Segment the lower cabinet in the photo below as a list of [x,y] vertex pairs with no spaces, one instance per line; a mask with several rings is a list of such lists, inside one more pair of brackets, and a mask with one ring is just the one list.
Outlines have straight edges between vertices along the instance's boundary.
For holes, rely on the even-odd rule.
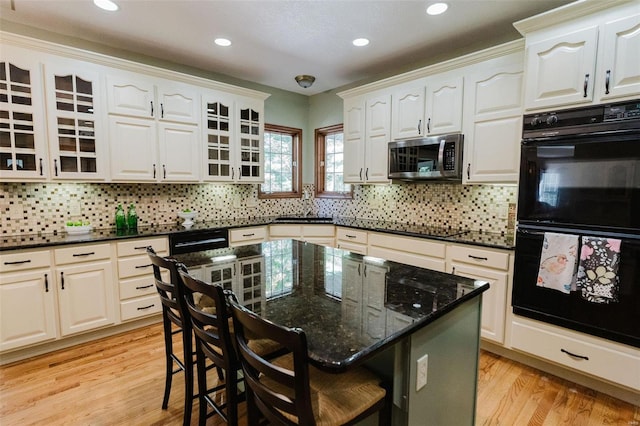
[[116,314],[114,306],[114,276],[111,258],[111,247],[109,243],[101,244],[76,246],[54,250],[54,255],[56,266],[56,278],[61,336],[66,336],[114,324],[116,320]]
[[[118,277],[120,316],[122,322],[154,314],[161,312],[162,308],[160,300],[155,287],[153,272],[150,260],[146,252],[147,247],[151,246],[159,256],[168,256],[168,242],[165,237],[157,238],[138,239],[120,242],[116,243],[116,247],[118,259]],[[163,271],[163,280],[169,281],[168,271]]]
[[511,348],[577,371],[592,376],[639,391],[640,391],[640,356],[637,349],[613,342],[537,321],[515,316],[511,322]]
[[510,253],[506,251],[495,250],[484,248],[456,245],[447,246],[447,271],[456,275],[489,282],[491,288],[482,295],[481,337],[496,343],[503,344],[505,333],[505,319],[507,304],[507,288],[510,266]]
[[336,227],[336,247],[344,250],[363,255],[367,254],[368,231],[357,230],[350,228]]
[[0,352],[52,340],[57,337],[57,312],[55,288],[51,266],[51,250],[40,250],[38,251],[26,251],[15,253],[3,254],[0,264]]
[[420,238],[404,237],[381,233],[370,232],[368,236],[368,255],[415,266],[445,272],[445,263],[446,243]]

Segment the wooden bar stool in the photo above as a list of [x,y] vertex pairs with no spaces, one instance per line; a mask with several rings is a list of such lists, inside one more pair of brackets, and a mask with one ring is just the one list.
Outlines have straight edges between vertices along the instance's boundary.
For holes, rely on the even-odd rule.
[[[247,409],[249,426],[260,425],[260,412],[271,425],[326,426],[350,425],[362,420],[375,412],[379,412],[379,425],[390,425],[390,416],[389,393],[380,385],[381,381],[377,376],[363,367],[354,368],[340,374],[327,373],[309,365],[306,336],[303,330],[283,327],[266,320],[232,301],[231,306],[234,322],[235,337],[247,387]],[[256,338],[268,338],[274,340],[291,352],[289,354],[270,360],[266,359],[251,348],[246,336],[250,334]]]

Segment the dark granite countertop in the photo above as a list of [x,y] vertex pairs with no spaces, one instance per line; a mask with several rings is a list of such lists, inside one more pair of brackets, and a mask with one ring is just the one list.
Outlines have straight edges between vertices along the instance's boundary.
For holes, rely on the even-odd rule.
[[[69,244],[86,243],[117,240],[131,238],[162,236],[182,232],[224,228],[234,228],[272,224],[277,217],[258,217],[254,218],[244,218],[205,222],[198,222],[188,230],[178,224],[170,224],[147,227],[140,227],[135,231],[117,231],[113,229],[98,229],[83,235],[68,235],[64,232],[47,234],[33,234],[3,235],[0,239],[0,251],[40,248]],[[513,235],[464,230],[455,228],[448,228],[383,221],[349,218],[334,218],[332,222],[326,222],[340,226],[413,237],[435,239],[450,242],[455,242],[494,248],[511,250],[515,247]]]
[[311,361],[318,367],[330,371],[338,372],[362,361],[396,343],[488,289],[489,283],[389,261],[373,259],[350,252],[292,240],[280,240],[255,245],[206,251],[173,256],[187,266],[191,273],[200,275],[205,281],[216,282],[225,268],[231,272],[231,265],[240,264],[234,278],[219,281],[226,287],[232,289],[242,304],[276,323],[290,327],[299,327],[306,331]]

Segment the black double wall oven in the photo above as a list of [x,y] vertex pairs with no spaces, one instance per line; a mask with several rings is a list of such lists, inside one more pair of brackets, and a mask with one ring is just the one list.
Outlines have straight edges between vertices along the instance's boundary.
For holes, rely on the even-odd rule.
[[[524,121],[518,201],[518,220],[512,305],[515,314],[554,324],[640,348],[640,100],[595,106],[525,116]],[[616,277],[606,276],[616,281],[614,298],[591,300],[578,288],[565,292],[539,285],[543,249],[546,233],[551,233],[579,237],[575,264],[580,265],[585,237],[593,239],[605,238],[605,244],[612,244],[617,248]]]

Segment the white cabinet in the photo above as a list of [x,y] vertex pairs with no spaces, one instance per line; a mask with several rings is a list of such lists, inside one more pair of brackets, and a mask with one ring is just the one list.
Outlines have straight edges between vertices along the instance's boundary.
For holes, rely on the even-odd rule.
[[6,351],[29,345],[53,340],[57,337],[55,287],[51,265],[51,254],[49,250],[40,250],[3,254],[0,264],[0,351]]
[[109,137],[111,153],[111,176],[112,180],[140,181],[197,182],[200,178],[200,160],[201,150],[199,122],[199,95],[196,86],[148,78],[133,74],[108,74],[107,79],[107,94],[109,109]]
[[44,100],[42,84],[41,65],[34,54],[25,50],[8,46],[3,46],[0,61],[0,115],[0,179],[37,180],[45,180],[49,175],[45,128]]
[[56,276],[61,335],[66,336],[114,324],[116,320],[114,289],[114,275],[110,244],[94,244],[90,245],[82,245],[66,248],[55,249],[54,254],[56,266]]
[[295,239],[301,241],[332,247],[334,246],[334,239],[335,229],[334,225],[310,225],[288,224],[271,224],[269,230],[270,240],[287,239]]
[[445,266],[446,244],[441,242],[419,238],[406,237],[382,233],[370,232],[368,235],[368,244],[367,255],[415,266],[445,272]]
[[483,338],[499,344],[504,343],[505,327],[505,318],[507,306],[507,285],[509,277],[510,263],[510,253],[499,250],[450,244],[447,248],[447,271],[460,276],[489,282],[490,289],[483,293],[482,307],[481,334]]
[[[155,238],[137,239],[117,242],[116,247],[118,259],[118,272],[120,317],[122,322],[147,316],[161,312],[162,306],[155,285],[152,266],[146,250],[150,245],[159,256],[168,256],[168,242],[166,237]],[[170,278],[167,270],[163,270],[163,279],[168,282]]]
[[336,247],[340,249],[349,251],[363,255],[367,254],[368,233],[366,231],[358,230],[352,228],[336,227]]
[[386,91],[370,93],[366,96],[345,99],[344,106],[344,125],[345,145],[344,180],[348,183],[388,183],[388,143],[391,137],[391,93]]
[[571,369],[635,390],[640,392],[640,355],[638,349],[625,345],[526,318],[514,316],[511,326],[511,348]]
[[264,122],[264,100],[246,97],[235,96],[219,91],[209,91],[203,95],[203,138],[205,142],[203,154],[204,180],[211,181],[220,181],[244,183],[253,182],[264,182],[264,144],[263,140]]
[[402,84],[393,89],[392,98],[392,139],[404,139],[424,136],[425,97],[426,83],[424,78],[416,81]]
[[237,228],[229,230],[229,247],[235,247],[261,243],[268,240],[268,231],[266,226],[257,226],[255,227]]
[[527,42],[525,105],[527,110],[544,109],[556,107],[632,99],[640,94],[640,67],[637,59],[640,54],[640,10],[635,2],[606,6],[593,7],[587,4],[574,4],[550,14],[539,15],[514,24],[525,37]]
[[517,183],[520,166],[520,146],[522,126],[523,82],[524,77],[522,52],[474,65],[469,71],[464,115],[465,119],[464,133],[465,137],[464,161],[465,169],[463,176],[464,183]]
[[104,109],[103,90],[98,67],[85,62],[58,58],[49,58],[44,66],[51,177],[55,179],[104,180],[107,176],[108,155],[106,133],[103,128],[103,121],[106,116]]
[[460,132],[462,128],[463,102],[463,77],[452,75],[440,75],[427,78],[426,97],[426,105],[425,128],[423,132],[425,136]]
[[403,139],[450,133],[461,132],[462,126],[463,77],[453,70],[448,73],[438,74],[403,84],[395,88],[392,94],[392,139]]

